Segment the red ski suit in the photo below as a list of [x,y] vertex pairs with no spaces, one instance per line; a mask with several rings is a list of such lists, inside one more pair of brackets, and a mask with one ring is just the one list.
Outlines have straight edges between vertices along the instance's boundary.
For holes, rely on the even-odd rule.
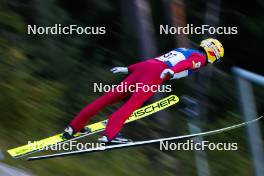
[[[88,121],[102,109],[107,106],[115,103],[119,101],[125,97],[131,95],[129,99],[117,110],[109,116],[106,128],[104,133],[110,141],[115,137],[122,128],[124,123],[129,116],[137,109],[142,106],[142,104],[152,96],[156,93],[152,91],[145,92],[138,88],[138,92],[119,92],[115,90],[106,93],[89,104],[83,109],[80,112],[70,123],[75,132],[79,131],[86,125]],[[206,59],[205,55],[199,52],[192,52],[189,56],[172,67],[165,62],[157,59],[158,58],[148,60],[134,64],[128,67],[129,75],[121,82],[126,82],[127,85],[134,85],[137,83],[142,83],[149,86],[154,85],[160,85],[170,77],[161,80],[160,75],[164,69],[169,68],[175,72],[173,73],[178,73],[187,70],[198,69],[195,66],[198,62],[200,66],[204,66],[206,63]]]

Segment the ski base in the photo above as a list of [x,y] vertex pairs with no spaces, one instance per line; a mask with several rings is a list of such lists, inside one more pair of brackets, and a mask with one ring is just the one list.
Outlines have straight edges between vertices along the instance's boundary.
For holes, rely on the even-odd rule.
[[140,141],[123,144],[112,145],[104,147],[92,148],[93,149],[82,150],[53,154],[39,156],[31,157],[27,158],[28,161],[31,161],[45,159],[60,157],[76,155],[80,154],[98,152],[111,150],[125,148],[134,147],[151,144],[157,143],[165,141],[171,141],[183,139],[185,140],[191,138],[199,136],[207,136],[215,134],[220,133],[231,130],[248,125],[257,121],[261,119],[264,116],[259,117],[259,118],[249,121],[235,125],[219,129],[210,131],[192,134],[179,136],[164,138],[157,139],[144,141]]

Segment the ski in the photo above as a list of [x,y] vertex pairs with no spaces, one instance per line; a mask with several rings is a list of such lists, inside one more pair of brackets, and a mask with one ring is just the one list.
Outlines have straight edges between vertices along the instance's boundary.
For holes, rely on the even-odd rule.
[[199,136],[206,136],[213,135],[219,133],[220,133],[234,129],[248,125],[257,121],[261,119],[264,116],[262,116],[258,118],[253,120],[241,123],[231,126],[215,130],[204,132],[191,134],[187,135],[177,136],[165,138],[155,139],[151,140],[143,141],[132,142],[124,144],[119,144],[107,146],[102,148],[102,147],[95,148],[91,149],[74,151],[69,152],[65,152],[53,154],[39,156],[31,157],[27,158],[28,161],[31,161],[45,159],[54,158],[58,157],[75,155],[80,154],[88,153],[105,151],[124,148],[134,147],[151,144],[166,141],[171,141],[183,139],[187,139]]
[[[42,150],[45,148],[60,144],[71,141],[71,140],[75,140],[94,134],[98,133],[104,130],[106,126],[107,120],[105,120],[89,125],[85,126],[90,129],[90,133],[83,134],[81,135],[77,133],[73,139],[67,140],[62,137],[62,133],[37,141],[28,144],[15,148],[11,149],[7,151],[11,156],[15,158],[19,158],[28,155]],[[128,119],[125,123],[127,123],[132,122],[151,115],[175,104],[178,103],[179,99],[176,95],[171,95],[169,96],[164,98],[160,100],[148,105],[141,108],[133,112],[133,113]]]

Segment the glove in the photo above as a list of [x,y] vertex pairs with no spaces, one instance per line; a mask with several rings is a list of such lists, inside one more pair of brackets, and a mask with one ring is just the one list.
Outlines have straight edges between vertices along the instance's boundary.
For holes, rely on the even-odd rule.
[[128,68],[126,67],[115,67],[110,70],[110,71],[115,74],[118,73],[122,73],[127,74],[128,72]]
[[160,78],[163,79],[167,76],[171,76],[170,77],[174,75],[174,71],[170,69],[164,69],[160,75]]

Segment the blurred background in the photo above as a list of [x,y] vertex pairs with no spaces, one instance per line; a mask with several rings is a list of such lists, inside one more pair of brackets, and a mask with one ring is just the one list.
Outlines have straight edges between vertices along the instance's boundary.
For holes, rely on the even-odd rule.
[[[184,0],[117,0],[107,1],[85,0],[23,0],[0,0],[0,150],[0,175],[30,175],[51,176],[63,175],[67,176],[78,175],[177,175],[185,176],[204,175],[220,176],[226,175],[263,175],[263,150],[262,146],[263,120],[251,127],[238,129],[197,140],[207,140],[211,142],[237,142],[239,149],[235,151],[207,151],[203,152],[185,151],[160,151],[158,145],[153,145],[127,149],[32,162],[27,162],[22,159],[12,159],[5,150],[24,144],[28,141],[38,140],[61,132],[80,109],[100,95],[100,93],[93,93],[93,82],[100,82],[107,84],[119,83],[125,76],[110,74],[109,70],[115,66],[124,66],[163,54],[177,47],[186,47],[195,48],[203,38],[214,37],[221,41],[225,49],[225,56],[222,62],[214,66],[207,67],[189,78],[166,82],[172,85],[174,94],[180,97],[180,102],[186,105],[178,104],[159,113],[150,118],[141,120],[128,125],[123,131],[125,135],[135,140],[142,140],[181,135],[196,132],[216,129],[239,123],[246,120],[256,118],[263,114],[264,107],[263,78],[255,82],[256,75],[250,78],[241,77],[239,71],[232,70],[234,66],[239,67],[260,75],[264,74],[262,53],[264,34],[264,0],[240,1],[218,0],[202,0],[198,1]],[[53,26],[55,23],[65,25],[76,24],[82,26],[106,26],[106,35],[27,35],[27,25]],[[186,24],[220,26],[238,26],[238,35],[159,35],[159,25],[182,26]],[[118,107],[119,103],[99,113],[91,122],[95,122],[104,119]],[[147,103],[150,103],[167,95],[159,94]]]

